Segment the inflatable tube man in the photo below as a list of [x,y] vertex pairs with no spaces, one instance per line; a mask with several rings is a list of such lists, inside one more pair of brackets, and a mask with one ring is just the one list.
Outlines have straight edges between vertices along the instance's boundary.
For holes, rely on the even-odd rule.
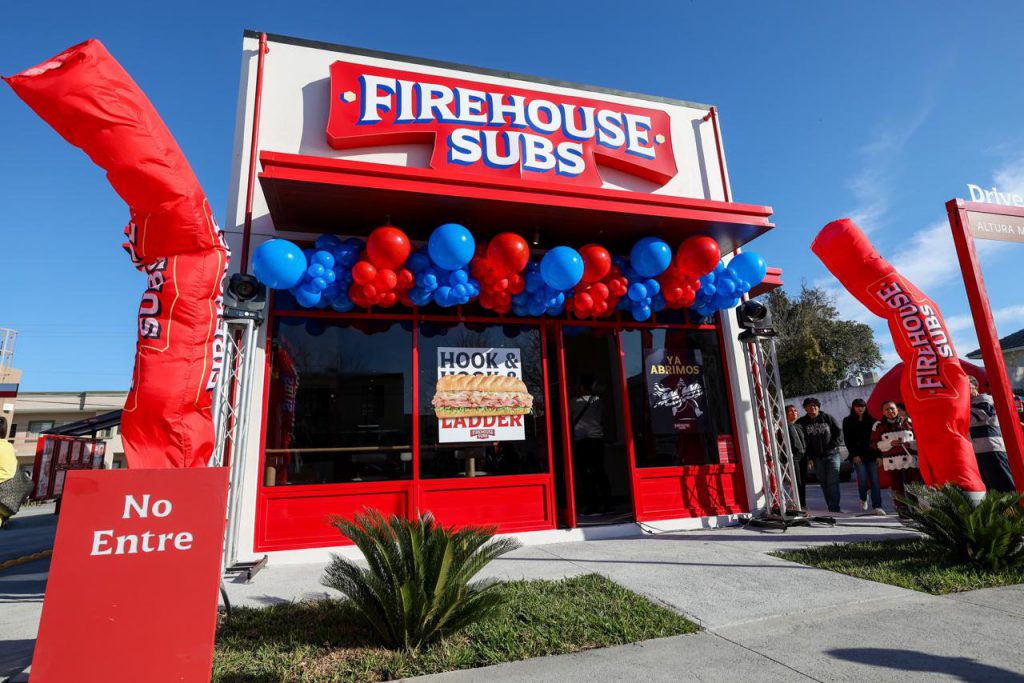
[[229,254],[200,185],[178,145],[143,92],[99,41],[91,40],[71,48],[44,63],[5,80],[32,109],[70,143],[82,149],[106,172],[112,187],[129,205],[131,221],[125,231],[132,261],[148,280],[139,310],[137,351],[132,384],[122,416],[122,436],[130,468],[204,467],[213,452],[212,393],[223,359],[223,339],[219,336],[223,278]]
[[949,334],[938,307],[880,256],[857,225],[849,219],[842,219],[824,226],[810,248],[851,294],[876,315],[886,319],[898,354],[905,364],[901,386],[901,396],[914,423],[923,480],[931,487],[953,482],[977,499],[984,495],[985,487],[980,477],[968,430],[970,397],[967,377],[958,360]]

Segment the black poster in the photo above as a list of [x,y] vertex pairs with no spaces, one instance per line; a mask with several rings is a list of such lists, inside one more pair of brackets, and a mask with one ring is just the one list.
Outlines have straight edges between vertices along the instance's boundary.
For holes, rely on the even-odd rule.
[[663,434],[676,432],[697,433],[708,431],[707,399],[700,351],[665,348],[652,350],[645,358],[645,371],[651,415],[651,426],[654,433]]

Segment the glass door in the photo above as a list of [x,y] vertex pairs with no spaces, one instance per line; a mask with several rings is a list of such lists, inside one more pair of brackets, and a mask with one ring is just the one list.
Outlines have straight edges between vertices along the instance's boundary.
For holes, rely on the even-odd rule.
[[615,330],[609,327],[561,325],[562,353],[557,357],[562,366],[559,373],[565,389],[560,395],[565,404],[563,411],[563,450],[569,455],[565,459],[571,466],[571,479],[566,479],[567,496],[571,491],[576,527],[627,522],[634,520],[628,436],[623,417],[629,406],[623,395],[620,355]]

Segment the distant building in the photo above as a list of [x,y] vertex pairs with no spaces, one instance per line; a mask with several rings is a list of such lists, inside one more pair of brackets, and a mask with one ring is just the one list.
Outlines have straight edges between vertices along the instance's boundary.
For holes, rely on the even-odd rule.
[[[1024,329],[1015,332],[999,340],[1011,387],[1015,394],[1024,394]],[[979,348],[967,354],[967,358],[977,360],[982,359],[982,354]]]
[[[22,392],[14,399],[0,399],[14,404],[8,418],[10,425],[8,439],[14,444],[19,467],[31,473],[36,451],[36,443],[41,433],[59,426],[123,408],[127,393],[123,391],[88,391],[84,392]],[[106,439],[106,453],[105,462],[107,468],[122,468],[126,466],[123,447],[118,426],[97,433],[97,437]]]

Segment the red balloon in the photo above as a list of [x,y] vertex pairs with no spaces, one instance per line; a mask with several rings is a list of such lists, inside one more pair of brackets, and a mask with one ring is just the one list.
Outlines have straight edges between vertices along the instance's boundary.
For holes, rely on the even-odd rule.
[[580,293],[575,296],[575,308],[581,312],[590,310],[594,304],[594,300],[590,294],[583,292],[585,293]]
[[529,262],[529,246],[525,239],[515,233],[505,232],[497,235],[488,243],[486,251],[486,258],[497,276],[506,276],[521,272]]
[[610,293],[607,285],[601,282],[597,282],[590,286],[589,292],[595,301],[603,301],[607,299]]
[[415,284],[414,276],[410,270],[404,268],[397,272],[397,285],[399,289],[408,289],[414,286]]
[[611,268],[611,257],[609,252],[602,246],[595,244],[589,244],[580,248],[579,252],[584,262],[584,273],[582,278],[584,282],[594,283],[600,280],[608,274]]
[[386,308],[392,307],[396,303],[398,296],[393,292],[387,292],[380,295],[379,300],[379,305]]
[[401,229],[391,226],[381,226],[372,231],[367,240],[366,251],[370,262],[378,268],[397,270],[403,266],[411,251],[411,246],[408,237]]
[[389,269],[379,269],[373,283],[379,292],[389,292],[394,289],[398,282],[398,278],[394,271]]
[[359,261],[353,266],[352,273],[354,282],[360,285],[367,285],[373,282],[377,275],[377,269],[368,261]]
[[721,259],[721,253],[717,242],[709,236],[694,236],[684,241],[679,248],[675,257],[675,265],[683,272],[692,277],[697,278],[712,272]]

